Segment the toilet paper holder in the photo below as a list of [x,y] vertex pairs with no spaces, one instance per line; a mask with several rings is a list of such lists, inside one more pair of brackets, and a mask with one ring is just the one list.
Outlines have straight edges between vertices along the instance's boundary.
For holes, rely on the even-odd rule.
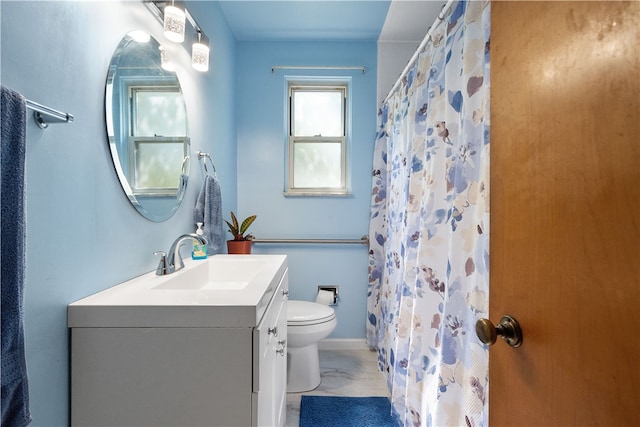
[[331,306],[337,305],[338,303],[339,292],[338,285],[318,285],[318,290],[317,294],[320,294],[322,290],[323,291],[329,292],[333,294],[332,301],[328,304]]

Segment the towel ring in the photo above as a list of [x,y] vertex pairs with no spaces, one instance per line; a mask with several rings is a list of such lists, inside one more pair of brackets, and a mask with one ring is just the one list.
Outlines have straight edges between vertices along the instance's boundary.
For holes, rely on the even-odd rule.
[[202,159],[202,163],[206,173],[209,175],[211,173],[208,168],[206,159],[208,159],[211,165],[213,171],[213,175],[215,178],[217,174],[215,166],[211,157],[208,153],[203,153],[205,152],[197,151],[198,159]]
[[188,174],[190,159],[190,155],[189,157],[188,155],[184,157],[183,160],[181,167],[181,175],[185,176]]

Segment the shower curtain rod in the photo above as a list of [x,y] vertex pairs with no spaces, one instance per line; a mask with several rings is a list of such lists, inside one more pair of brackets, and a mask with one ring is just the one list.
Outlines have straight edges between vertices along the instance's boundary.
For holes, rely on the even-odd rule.
[[366,72],[366,68],[363,66],[307,66],[285,65],[275,65],[271,67],[271,72],[274,73],[276,69],[286,69],[309,70],[314,70],[318,69],[327,70],[360,70],[364,75]]
[[369,242],[368,236],[363,236],[359,239],[262,239],[256,238],[252,239],[252,243],[273,243],[314,244],[360,244],[368,246]]
[[48,119],[53,119],[57,121],[67,123],[71,122],[75,119],[71,114],[59,111],[35,102],[28,99],[26,99],[26,108],[34,111],[34,118],[38,126],[42,129],[48,128],[49,123],[45,119],[44,115]]
[[434,22],[430,27],[422,41],[418,47],[402,72],[398,78],[395,83],[389,91],[387,95],[383,100],[381,104],[384,104],[388,99],[395,91],[402,80],[406,75],[417,58],[428,42],[431,36],[432,31],[439,22],[445,19],[444,14],[448,11],[452,4],[455,0],[448,0],[439,13]]

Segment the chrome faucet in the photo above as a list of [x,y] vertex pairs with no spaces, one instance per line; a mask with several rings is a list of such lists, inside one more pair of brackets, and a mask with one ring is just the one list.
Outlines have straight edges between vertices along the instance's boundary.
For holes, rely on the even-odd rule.
[[192,233],[190,234],[184,234],[180,236],[174,241],[169,250],[168,254],[162,251],[154,252],[155,256],[160,254],[161,258],[156,271],[156,275],[166,275],[171,274],[185,267],[180,251],[180,248],[185,244],[181,243],[186,240],[194,241],[194,239],[203,245],[208,243],[206,237]]

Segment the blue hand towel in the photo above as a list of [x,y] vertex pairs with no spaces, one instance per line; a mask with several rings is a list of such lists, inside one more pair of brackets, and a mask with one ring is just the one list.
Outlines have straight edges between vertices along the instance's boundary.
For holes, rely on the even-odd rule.
[[1,227],[1,356],[1,425],[14,427],[25,426],[31,421],[28,398],[28,385],[24,345],[23,304],[25,240],[24,177],[25,162],[26,100],[21,94],[2,86],[0,92],[0,107],[1,179],[0,183]]
[[197,198],[194,210],[194,223],[202,222],[204,226],[204,236],[208,241],[208,254],[212,255],[223,248],[224,238],[223,239],[221,191],[218,181],[213,175],[206,174],[201,190]]

